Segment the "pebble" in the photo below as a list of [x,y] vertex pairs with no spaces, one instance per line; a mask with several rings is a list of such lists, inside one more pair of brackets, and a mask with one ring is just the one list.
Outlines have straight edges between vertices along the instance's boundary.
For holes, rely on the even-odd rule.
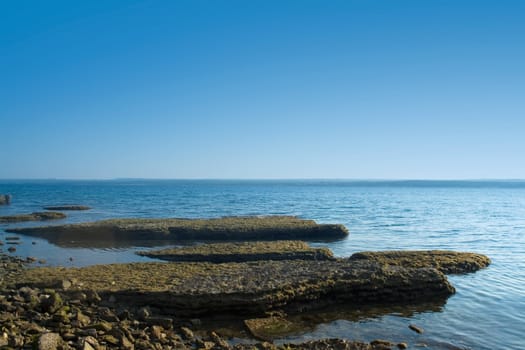
[[416,332],[417,333],[421,334],[424,333],[424,329],[413,324],[411,324],[407,327],[412,330]]

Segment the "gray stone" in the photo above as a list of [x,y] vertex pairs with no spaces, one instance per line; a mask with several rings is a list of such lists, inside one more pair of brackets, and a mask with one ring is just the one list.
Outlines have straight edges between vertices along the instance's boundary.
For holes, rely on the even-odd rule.
[[56,350],[63,342],[63,341],[61,337],[58,333],[45,333],[40,336],[40,337],[38,341],[38,350]]

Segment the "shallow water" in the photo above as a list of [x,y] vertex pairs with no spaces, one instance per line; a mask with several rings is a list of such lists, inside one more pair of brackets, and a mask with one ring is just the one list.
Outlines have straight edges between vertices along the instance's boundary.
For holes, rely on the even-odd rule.
[[[12,193],[14,202],[9,206],[0,206],[0,216],[43,210],[43,206],[57,204],[80,204],[92,206],[92,211],[68,212],[69,218],[52,223],[79,222],[118,217],[217,217],[231,215],[254,215],[285,214],[314,219],[320,222],[345,224],[352,233],[346,240],[330,243],[312,243],[330,247],[337,256],[347,256],[362,250],[409,249],[446,249],[484,253],[492,259],[492,266],[474,274],[449,277],[458,292],[439,308],[423,308],[407,314],[393,308],[379,313],[364,312],[359,318],[345,313],[332,315],[305,334],[290,336],[282,341],[299,341],[312,338],[335,337],[365,340],[381,338],[407,342],[412,346],[423,343],[434,349],[452,349],[456,347],[470,349],[523,349],[522,333],[525,329],[525,188],[525,182],[473,182],[405,181],[401,182],[343,181],[135,181],[0,181],[0,193]],[[21,236],[21,244],[16,246],[18,255],[45,258],[48,264],[63,266],[151,260],[134,254],[136,250],[149,248],[118,248],[118,242],[112,247],[103,249],[85,248],[63,248],[52,245],[41,239]],[[12,235],[2,232],[7,227],[19,227],[36,223],[0,225],[0,239]],[[420,335],[408,329],[410,322],[422,327],[426,332]]]

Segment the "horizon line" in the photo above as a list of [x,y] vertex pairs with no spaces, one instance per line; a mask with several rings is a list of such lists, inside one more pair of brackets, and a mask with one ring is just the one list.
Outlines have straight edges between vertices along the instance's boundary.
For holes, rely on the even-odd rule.
[[525,181],[525,178],[334,178],[251,178],[216,178],[212,177],[206,178],[202,177],[194,178],[165,178],[143,177],[118,177],[114,178],[0,178],[0,181],[376,181],[380,182],[385,181],[399,182],[406,181],[479,181],[483,182],[494,181]]

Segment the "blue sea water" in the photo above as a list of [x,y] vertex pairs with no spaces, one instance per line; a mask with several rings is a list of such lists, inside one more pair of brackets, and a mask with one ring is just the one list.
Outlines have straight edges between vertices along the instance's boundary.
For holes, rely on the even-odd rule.
[[[316,338],[337,337],[369,341],[378,338],[407,341],[412,348],[425,345],[433,349],[525,349],[523,337],[525,330],[525,181],[282,181],[188,180],[36,181],[14,181],[1,180],[0,192],[14,195],[10,206],[0,206],[0,216],[41,211],[43,206],[59,204],[80,204],[92,206],[90,211],[68,212],[68,218],[55,223],[80,222],[119,217],[218,217],[232,215],[295,215],[325,223],[343,223],[350,231],[350,236],[342,241],[327,243],[315,242],[311,244],[329,246],[337,256],[348,256],[357,251],[399,249],[445,249],[484,253],[493,260],[490,267],[477,273],[448,277],[458,292],[441,305],[404,312],[394,308],[376,313],[363,313],[362,317],[336,317],[321,323],[306,333],[289,336],[282,341],[297,341]],[[22,243],[17,248],[17,255],[45,258],[48,264],[64,266],[147,260],[134,254],[138,247],[108,247],[103,249],[87,248],[64,248],[50,244],[44,240],[21,236]],[[413,322],[427,331],[417,335],[406,327]],[[0,224],[0,240],[5,238],[4,228],[35,224]]]

